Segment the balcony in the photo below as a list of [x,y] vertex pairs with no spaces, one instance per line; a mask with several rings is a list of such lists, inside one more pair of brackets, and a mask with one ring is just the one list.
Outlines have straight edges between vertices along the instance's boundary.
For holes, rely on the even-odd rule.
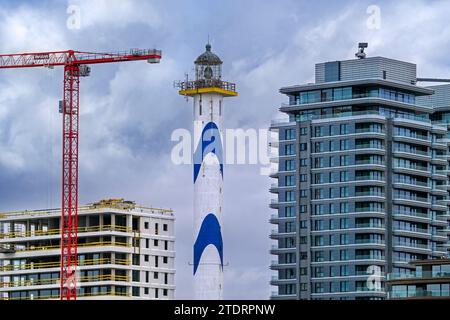
[[[110,290],[110,291],[101,292],[95,293],[77,293],[77,297],[80,298],[86,298],[111,297],[128,297],[132,296],[128,293],[120,291],[119,290],[115,291]],[[30,296],[18,298],[14,298],[0,297],[0,300],[35,300],[60,299],[60,295],[59,294],[57,295],[39,295],[31,297]]]
[[394,148],[393,152],[400,153],[405,153],[410,154],[423,156],[427,157],[431,157],[431,156],[430,152],[414,149],[398,148]]
[[387,164],[383,161],[373,160],[356,160],[355,163],[357,165],[379,165],[384,166]]
[[378,181],[385,182],[385,181],[384,177],[381,177],[377,175],[358,175],[360,176],[355,176],[355,181],[366,181],[364,180],[371,181]]
[[363,149],[372,149],[385,150],[385,147],[383,145],[375,143],[363,143],[359,144],[356,144],[355,147],[356,150]]
[[427,245],[429,244],[410,243],[402,242],[398,242],[393,244],[395,245],[393,246],[399,246],[409,248],[420,249],[427,250],[431,250],[431,246]]
[[385,260],[385,258],[384,256],[372,255],[356,255],[355,258],[355,260]]
[[393,183],[396,184],[402,184],[416,186],[427,188],[430,188],[429,184],[426,182],[421,181],[417,180],[396,179]]
[[355,228],[371,228],[384,229],[385,227],[385,225],[377,223],[357,223],[355,226]]
[[424,234],[428,234],[431,232],[427,229],[423,228],[414,228],[398,227],[394,227],[394,231],[403,232],[408,232]]
[[355,196],[358,197],[385,197],[385,193],[381,192],[367,191],[363,191],[365,192],[355,192]]
[[[13,246],[16,253],[39,251],[61,250],[60,245],[42,245],[36,246],[32,245],[28,246],[17,245]],[[132,247],[130,244],[121,242],[113,241],[105,241],[103,242],[78,243],[77,247],[80,249],[85,248],[95,248],[109,246],[120,247],[125,248]]]
[[[55,262],[34,263],[18,264],[10,264],[0,267],[0,272],[6,272],[24,270],[34,270],[54,268],[60,268],[61,264],[59,260]],[[105,265],[109,264],[118,265],[130,265],[132,260],[122,259],[101,258],[99,259],[85,259],[83,260],[79,259],[77,264],[79,267],[99,265]]]
[[383,245],[385,244],[385,240],[377,239],[355,239],[355,244],[359,244],[374,245]]
[[423,171],[427,173],[429,173],[429,168],[425,166],[415,165],[393,165],[394,169],[404,169],[408,170]]
[[383,134],[386,132],[382,129],[373,127],[368,127],[370,128],[359,128],[355,130],[355,133],[359,134],[368,133],[379,134]]
[[[5,233],[0,233],[0,239],[5,239],[22,238],[46,236],[60,235],[62,229],[58,228],[58,229],[41,230],[29,231],[20,231]],[[82,227],[78,227],[78,233],[80,234],[84,233],[105,232],[119,232],[128,233],[133,232],[132,228],[124,226],[116,225],[105,225],[103,226]]]
[[399,194],[395,195],[394,194],[394,199],[397,200],[403,200],[419,202],[428,203],[426,204],[430,203],[430,199],[426,197],[415,196],[401,195],[397,195]]
[[[13,281],[9,282],[0,282],[0,288],[14,288],[18,287],[39,286],[43,286],[60,285],[60,278],[53,278],[51,279],[47,279],[33,280],[35,279]],[[129,276],[107,275],[100,275],[98,276],[90,276],[78,277],[77,281],[82,283],[85,282],[99,282],[110,281],[129,282]]]
[[450,295],[450,291],[434,291],[420,290],[416,291],[416,290],[412,291],[400,290],[396,290],[393,292],[388,292],[388,299],[394,299],[415,298],[419,298],[434,297],[432,298],[440,297],[444,297],[448,298]]

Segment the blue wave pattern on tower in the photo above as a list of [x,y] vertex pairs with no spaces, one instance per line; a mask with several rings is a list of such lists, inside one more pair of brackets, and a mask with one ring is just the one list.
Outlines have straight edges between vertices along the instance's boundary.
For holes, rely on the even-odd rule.
[[217,126],[214,122],[208,122],[205,126],[202,132],[202,136],[194,153],[194,184],[196,181],[199,173],[204,160],[207,154],[211,153],[215,154],[219,161],[222,178],[223,178],[223,151],[221,138],[219,130]]
[[206,247],[211,244],[215,246],[219,253],[221,261],[221,266],[223,270],[223,244],[220,224],[216,216],[212,212],[205,217],[203,221],[194,246],[194,275],[196,274],[201,258],[203,252]]

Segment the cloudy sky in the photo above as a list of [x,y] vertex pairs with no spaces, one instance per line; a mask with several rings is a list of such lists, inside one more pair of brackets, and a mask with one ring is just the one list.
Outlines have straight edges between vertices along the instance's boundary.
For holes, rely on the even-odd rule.
[[[192,284],[191,273],[192,213],[192,168],[188,165],[173,165],[170,154],[175,143],[170,141],[171,133],[178,128],[191,129],[192,103],[177,95],[172,82],[183,79],[186,72],[192,74],[193,60],[203,51],[209,35],[214,50],[224,61],[224,79],[237,83],[240,96],[226,101],[226,128],[268,128],[271,119],[283,117],[276,110],[285,99],[277,90],[283,86],[314,81],[314,62],[353,58],[358,42],[369,41],[368,56],[381,55],[417,63],[420,76],[449,77],[450,67],[447,50],[450,46],[450,1],[306,1],[290,0],[272,1],[258,0],[236,1],[169,0],[161,1],[126,0],[16,1],[0,0],[0,53],[72,49],[90,51],[110,51],[155,47],[163,50],[163,60],[157,66],[141,62],[93,66],[91,76],[82,80],[80,158],[80,202],[87,203],[109,197],[124,197],[148,206],[167,207],[175,210],[177,219],[177,298],[191,298]],[[58,111],[58,102],[62,94],[62,69],[0,70],[0,211],[60,207],[61,119]],[[232,299],[267,299],[270,294],[270,227],[268,220],[272,210],[268,208],[270,178],[260,175],[259,165],[230,165],[225,168],[224,236],[225,240],[225,297]],[[67,28],[67,9],[71,4],[80,7],[80,29]],[[380,20],[374,21],[372,4],[380,8]]]

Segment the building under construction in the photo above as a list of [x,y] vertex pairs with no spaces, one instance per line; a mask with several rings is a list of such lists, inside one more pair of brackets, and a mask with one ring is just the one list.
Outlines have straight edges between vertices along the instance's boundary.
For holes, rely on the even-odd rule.
[[[175,254],[174,215],[171,210],[141,207],[132,202],[121,199],[105,200],[79,208],[78,217],[78,262],[76,279],[77,299],[173,299],[175,291],[175,269],[174,264]],[[0,300],[45,299],[60,299],[61,239],[61,209],[56,209],[44,210],[0,213]]]

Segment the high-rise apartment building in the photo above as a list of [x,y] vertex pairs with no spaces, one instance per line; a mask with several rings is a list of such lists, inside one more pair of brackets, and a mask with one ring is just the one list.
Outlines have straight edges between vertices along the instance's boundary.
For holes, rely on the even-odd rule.
[[450,86],[421,87],[417,85],[416,64],[380,57],[317,63],[315,83],[285,87],[279,90],[288,97],[288,102],[279,109],[290,117],[288,121],[273,121],[270,130],[278,132],[278,170],[270,176],[278,180],[269,190],[278,196],[269,206],[278,212],[269,220],[275,227],[270,237],[275,241],[271,251],[276,258],[270,268],[276,272],[270,284],[279,288],[272,295],[272,299],[386,299],[385,275],[389,273],[406,274],[413,272],[409,261],[438,258],[448,254],[449,187],[448,164],[448,124],[450,120]]
[[[174,216],[171,210],[140,207],[133,202],[118,199],[105,200],[79,208],[78,223],[78,263],[76,279],[77,287],[77,299],[173,299],[175,288],[175,272],[174,261],[175,257]],[[0,300],[45,299],[60,299],[61,213],[60,209],[0,213]]]

